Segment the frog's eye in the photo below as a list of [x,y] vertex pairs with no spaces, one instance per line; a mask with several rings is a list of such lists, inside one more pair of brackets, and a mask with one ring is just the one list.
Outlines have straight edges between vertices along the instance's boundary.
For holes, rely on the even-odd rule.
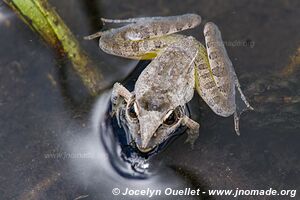
[[169,126],[173,125],[177,122],[178,122],[179,119],[177,114],[174,110],[170,110],[165,116],[163,122],[165,124]]
[[127,112],[129,116],[133,119],[136,119],[137,117],[137,106],[135,102],[131,102],[128,106],[127,108]]

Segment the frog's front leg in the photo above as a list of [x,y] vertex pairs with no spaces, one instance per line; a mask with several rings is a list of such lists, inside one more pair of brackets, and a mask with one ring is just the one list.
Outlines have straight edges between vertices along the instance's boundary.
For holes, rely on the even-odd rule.
[[198,123],[186,116],[185,115],[182,119],[181,123],[187,127],[188,127],[187,133],[188,135],[188,137],[185,142],[187,142],[191,144],[193,149],[193,147],[194,143],[197,138],[198,138],[199,134],[199,132],[200,124]]
[[111,98],[112,105],[112,109],[111,116],[112,116],[116,115],[118,123],[119,127],[120,125],[120,109],[122,108],[124,101],[127,103],[132,99],[133,95],[123,86],[119,83],[115,83],[113,87]]

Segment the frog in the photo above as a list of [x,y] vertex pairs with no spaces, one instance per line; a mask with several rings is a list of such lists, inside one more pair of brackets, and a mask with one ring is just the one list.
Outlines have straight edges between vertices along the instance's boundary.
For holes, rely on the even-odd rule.
[[[117,82],[113,85],[111,97],[112,109],[112,115],[116,116],[118,123],[126,124],[132,139],[139,151],[145,153],[149,152],[171,137],[178,128],[183,126],[187,128],[187,141],[193,145],[199,134],[200,124],[189,117],[186,108],[187,104],[193,98],[195,90],[215,114],[224,117],[234,116],[234,130],[240,136],[239,119],[242,112],[253,109],[243,93],[232,63],[229,58],[223,42],[219,28],[212,22],[207,22],[204,27],[205,46],[194,37],[181,34],[179,32],[199,26],[202,19],[198,14],[189,13],[184,15],[157,17],[145,17],[122,19],[113,19],[101,18],[103,23],[125,24],[119,27],[98,32],[85,38],[89,40],[100,36],[99,43],[100,49],[109,54],[130,59],[151,61],[140,74],[135,83],[133,91],[129,91],[121,84]],[[237,106],[238,100],[242,106]]]

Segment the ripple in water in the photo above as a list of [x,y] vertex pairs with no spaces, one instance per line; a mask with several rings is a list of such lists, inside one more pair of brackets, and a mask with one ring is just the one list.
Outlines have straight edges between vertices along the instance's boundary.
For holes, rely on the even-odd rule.
[[[127,188],[135,190],[150,189],[161,189],[169,187],[174,188],[181,188],[186,187],[187,183],[171,169],[162,165],[158,165],[152,166],[152,164],[146,156],[142,156],[134,151],[128,151],[127,154],[122,151],[121,144],[114,133],[115,125],[109,114],[110,100],[110,90],[99,97],[93,109],[89,126],[84,129],[80,133],[72,134],[72,138],[64,138],[69,152],[74,155],[80,154],[85,155],[84,159],[70,159],[70,166],[78,181],[78,183],[87,188],[95,193],[95,196],[108,199],[112,198],[111,190],[116,187],[123,191]],[[154,198],[159,199],[174,199],[174,195],[167,198],[165,195]],[[140,197],[127,196],[123,196],[124,199],[135,199]],[[119,127],[117,131],[121,130]]]

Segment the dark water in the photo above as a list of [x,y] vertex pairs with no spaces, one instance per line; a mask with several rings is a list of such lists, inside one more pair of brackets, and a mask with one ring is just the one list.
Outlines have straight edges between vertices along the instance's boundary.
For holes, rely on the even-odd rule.
[[[97,98],[91,98],[81,84],[78,78],[70,68],[70,64],[66,59],[58,57],[55,51],[46,45],[36,34],[14,15],[7,6],[0,2],[0,181],[0,199],[99,199],[149,199],[148,197],[126,196],[113,196],[111,190],[119,187],[123,192],[126,187],[133,189],[198,188],[205,191],[209,189],[287,189],[300,191],[300,164],[299,160],[300,122],[300,95],[299,64],[294,72],[286,77],[281,73],[300,44],[300,2],[296,0],[258,1],[219,0],[203,1],[198,0],[174,1],[155,1],[79,0],[64,1],[50,0],[54,6],[89,54],[96,61],[110,83],[117,81],[124,82],[128,81],[128,75],[136,66],[137,62],[106,55],[99,50],[96,41],[85,41],[81,38],[101,29],[100,17],[119,18],[174,15],[194,12],[200,14],[204,20],[201,26],[184,34],[191,34],[203,42],[202,30],[206,21],[213,21],[219,26],[229,54],[240,80],[243,90],[256,111],[243,114],[241,122],[241,137],[235,136],[232,117],[224,118],[214,115],[197,95],[190,103],[191,117],[201,123],[200,136],[192,150],[184,141],[186,136],[182,135],[159,154],[146,161],[137,160],[149,173],[147,178],[127,178],[121,175],[112,167],[110,157],[105,150],[100,138],[99,134],[104,133],[109,136],[112,131],[111,127],[104,123],[108,106],[109,91],[104,92]],[[168,196],[160,195],[151,199],[233,199],[225,196]],[[116,157],[115,164],[125,174],[137,177],[138,173],[129,165]],[[235,199],[275,199],[270,196],[246,196]],[[120,149],[116,143],[108,144],[118,153]],[[276,197],[276,199],[289,199],[289,197]],[[300,199],[298,194],[294,199]]]

